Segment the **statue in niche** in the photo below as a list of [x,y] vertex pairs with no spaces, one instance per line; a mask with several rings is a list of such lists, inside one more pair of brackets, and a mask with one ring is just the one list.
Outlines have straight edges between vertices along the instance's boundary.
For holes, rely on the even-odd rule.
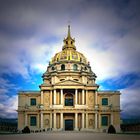
[[92,126],[94,123],[93,119],[90,119],[89,122],[89,126]]
[[90,95],[89,98],[90,103],[93,103],[94,100],[92,95]]
[[49,125],[49,119],[46,119],[45,121],[46,125]]
[[45,103],[48,104],[49,104],[49,99],[50,101],[49,95],[46,95],[45,99]]

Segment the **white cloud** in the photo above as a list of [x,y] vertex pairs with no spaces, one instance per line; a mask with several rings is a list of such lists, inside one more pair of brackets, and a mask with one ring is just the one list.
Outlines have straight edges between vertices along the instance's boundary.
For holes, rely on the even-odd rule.
[[0,117],[7,118],[16,118],[17,116],[17,110],[16,112],[17,108],[18,102],[18,97],[19,96],[15,95],[14,96],[3,99],[3,102],[0,103]]
[[[111,78],[120,77],[126,73],[140,73],[139,62],[140,47],[139,42],[140,34],[139,11],[135,2],[131,2],[123,8],[115,7],[117,5],[112,5],[111,1],[107,2],[107,3],[95,1],[89,2],[83,0],[71,1],[61,0],[57,3],[53,0],[49,1],[42,1],[38,3],[37,1],[24,2],[10,3],[8,6],[7,3],[0,5],[0,23],[1,21],[0,30],[0,76],[4,74],[9,74],[11,75],[18,74],[27,80],[31,78],[29,74],[44,73],[50,60],[55,54],[57,52],[61,51],[63,38],[67,35],[67,21],[71,19],[72,35],[76,40],[77,50],[83,53],[88,58],[93,70],[97,76],[99,81]],[[10,102],[10,97],[6,94],[9,90],[8,86],[9,82],[0,80],[1,84],[5,83],[5,85],[1,86],[0,93],[1,93],[0,98]],[[137,93],[139,89],[130,89],[129,91]],[[131,95],[126,88],[123,92],[127,92],[129,96]],[[12,101],[16,101],[16,97],[12,96]],[[11,89],[16,87],[14,86],[10,85]],[[122,100],[122,102],[126,102],[126,100]],[[17,106],[13,104],[10,106]]]
[[[17,73],[21,75],[25,78],[30,78],[30,70],[38,72],[43,72],[45,69],[45,65],[47,66],[50,59],[54,54],[54,52],[58,52],[62,46],[62,40],[66,34],[68,28],[64,28],[64,25],[69,18],[72,20],[72,34],[76,39],[77,49],[85,54],[90,62],[93,69],[97,75],[99,80],[102,80],[107,78],[114,77],[127,72],[139,71],[139,68],[134,66],[133,63],[138,61],[137,60],[136,56],[138,56],[140,50],[139,43],[139,34],[138,29],[135,23],[136,21],[135,19],[131,21],[131,27],[127,20],[118,15],[117,10],[115,11],[113,7],[106,6],[103,2],[99,3],[96,1],[92,3],[92,5],[81,0],[75,2],[78,6],[74,5],[68,1],[63,1],[63,3],[59,4],[54,3],[54,1],[49,2],[44,1],[38,5],[38,3],[33,3],[33,7],[23,11],[27,3],[23,6],[21,3],[17,3],[18,7],[15,12],[14,6],[16,5],[12,5],[10,10],[7,9],[5,13],[5,18],[2,18],[4,22],[8,23],[9,26],[13,27],[18,34],[19,34],[19,38],[12,36],[14,40],[6,41],[10,39],[8,37],[0,40],[5,43],[3,43],[5,49],[1,48],[3,51],[0,57],[1,62],[0,64],[1,68],[1,72],[6,73]],[[46,40],[45,44],[40,41],[43,39],[49,40],[50,37],[56,37],[60,39],[52,44]],[[73,16],[73,12],[69,12],[69,8],[77,11],[77,14]],[[123,33],[124,37],[121,36],[123,31],[127,31]],[[8,14],[12,15],[9,18]],[[21,34],[18,33],[21,29]],[[83,11],[83,5],[85,9]],[[124,69],[124,63],[126,64]],[[19,18],[17,21],[17,16]],[[0,35],[3,37],[3,34]]]
[[122,90],[121,91],[122,95],[121,96],[121,105],[122,113],[121,111],[122,116],[129,118],[140,117],[140,107],[139,109],[140,103],[139,101],[140,97],[140,93],[139,95],[140,87],[139,88],[138,83],[140,83],[140,81],[136,81],[136,83],[134,83],[134,85]]
[[12,96],[8,95],[11,91],[14,91],[18,89],[18,87],[14,84],[12,84],[9,80],[1,78],[0,79],[0,84],[1,82],[0,89],[0,117],[12,117],[10,118],[18,116],[17,115],[16,111],[17,107],[17,105],[18,99],[16,94],[15,96],[15,92]]
[[[122,75],[135,72],[135,73],[139,73],[140,71],[139,62],[140,46],[139,42],[140,34],[140,29],[138,24],[139,22],[136,17],[139,15],[137,10],[131,11],[131,15],[132,13],[136,13],[134,17],[132,17],[131,21],[122,17],[122,15],[117,14],[117,10],[112,7],[107,7],[103,5],[99,5],[95,4],[97,5],[92,5],[88,7],[89,8],[81,12],[79,17],[78,20],[74,21],[74,25],[76,25],[76,27],[72,28],[76,38],[77,49],[82,52],[83,52],[90,62],[93,70],[97,75],[98,76],[98,80],[102,80],[110,78],[118,77],[119,76],[121,77]],[[118,11],[119,13],[121,12],[130,11],[127,9],[131,8],[132,10],[132,5],[136,6],[132,1],[131,5],[127,5],[128,6],[121,10],[124,10],[122,11]]]

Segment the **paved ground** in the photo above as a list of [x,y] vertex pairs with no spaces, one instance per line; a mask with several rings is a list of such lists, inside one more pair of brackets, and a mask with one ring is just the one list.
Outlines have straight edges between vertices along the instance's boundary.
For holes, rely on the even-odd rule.
[[83,132],[78,133],[72,132],[51,132],[47,133],[39,133],[23,134],[7,135],[0,135],[0,140],[140,140],[140,135],[134,135],[130,134],[132,135],[124,134],[114,134],[98,133],[91,133],[85,132],[81,133]]

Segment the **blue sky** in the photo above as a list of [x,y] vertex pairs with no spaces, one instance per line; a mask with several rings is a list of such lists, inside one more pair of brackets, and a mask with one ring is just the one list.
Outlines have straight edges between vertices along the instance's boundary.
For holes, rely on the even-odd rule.
[[42,75],[45,71],[51,58],[56,54],[54,53],[61,51],[63,44],[63,40],[67,33],[67,26],[70,20],[72,36],[75,37],[77,50],[83,53],[87,58],[93,70],[97,76],[96,84],[100,84],[100,90],[121,90],[121,117],[126,118],[140,118],[140,72],[140,7],[140,0],[23,0],[0,0],[0,117],[7,117],[12,118],[17,117],[16,109],[18,104],[17,99],[17,94],[19,90],[39,90],[38,86],[42,83]]

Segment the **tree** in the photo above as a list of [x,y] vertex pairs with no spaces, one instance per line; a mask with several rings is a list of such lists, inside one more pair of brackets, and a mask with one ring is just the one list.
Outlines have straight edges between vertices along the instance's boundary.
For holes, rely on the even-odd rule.
[[115,134],[116,132],[116,131],[113,125],[110,125],[108,129],[108,133]]
[[28,126],[26,126],[22,131],[22,133],[30,133],[30,130]]

